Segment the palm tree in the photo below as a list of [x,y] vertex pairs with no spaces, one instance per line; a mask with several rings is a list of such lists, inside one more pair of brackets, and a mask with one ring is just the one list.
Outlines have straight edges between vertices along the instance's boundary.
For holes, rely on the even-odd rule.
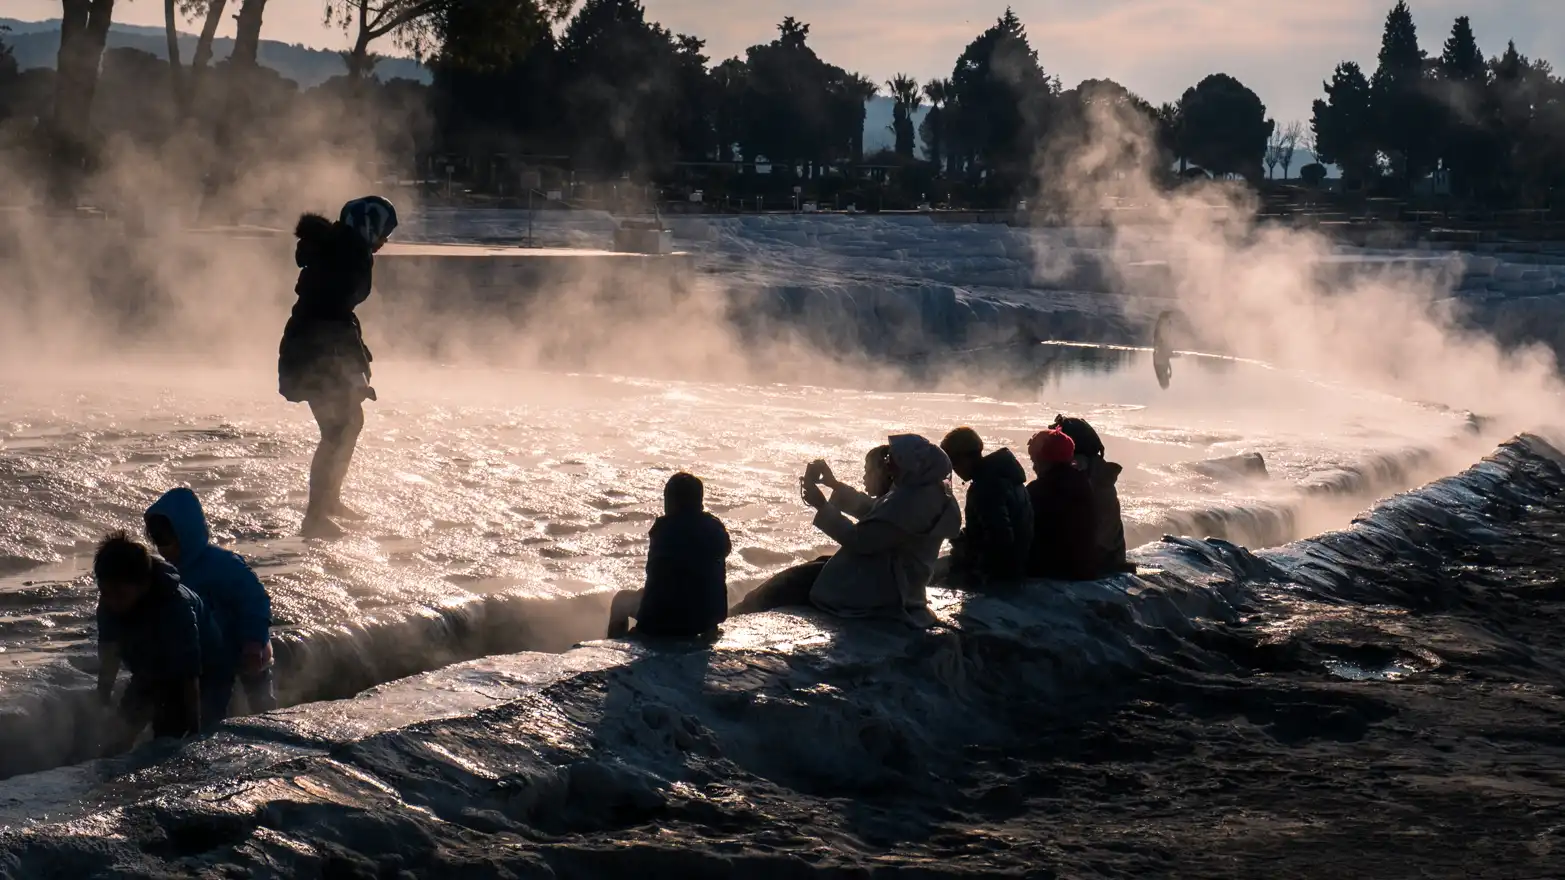
[[891,129],[895,137],[895,152],[900,156],[912,159],[915,149],[915,129],[913,118],[921,105],[921,97],[919,84],[912,76],[905,74],[898,74],[886,83],[888,91],[893,100],[893,121]]
[[845,120],[851,132],[850,160],[854,162],[862,161],[864,142],[863,133],[865,112],[867,103],[878,95],[879,89],[875,82],[857,73],[851,73],[846,76],[845,89],[849,105],[853,110]]
[[954,90],[950,79],[932,79],[923,85],[923,94],[930,104],[930,109],[920,129],[930,160],[937,170],[945,170],[942,166],[946,151],[946,140],[948,107]]

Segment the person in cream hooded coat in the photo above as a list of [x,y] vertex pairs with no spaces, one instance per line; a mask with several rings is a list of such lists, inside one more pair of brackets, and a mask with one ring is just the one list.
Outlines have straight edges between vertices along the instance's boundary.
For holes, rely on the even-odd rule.
[[907,434],[889,437],[891,490],[875,499],[844,484],[836,484],[829,499],[812,484],[805,487],[805,498],[817,511],[812,524],[842,546],[825,565],[809,594],[812,605],[839,616],[889,618],[924,628],[936,622],[927,605],[926,591],[943,542],[959,535],[962,517],[947,482],[953,471],[946,453],[922,436]]

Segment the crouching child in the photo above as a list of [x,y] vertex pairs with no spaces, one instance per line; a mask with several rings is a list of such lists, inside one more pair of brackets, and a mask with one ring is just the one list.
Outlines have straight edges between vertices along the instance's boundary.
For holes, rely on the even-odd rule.
[[147,534],[162,557],[176,567],[180,581],[201,599],[217,626],[228,654],[225,665],[236,670],[244,691],[246,706],[251,713],[261,713],[276,708],[272,647],[270,643],[271,603],[267,590],[241,555],[212,544],[211,532],[200,501],[191,489],[180,487],[169,490],[147,510],[144,519]]
[[217,627],[199,596],[180,583],[175,569],[153,555],[147,547],[121,531],[107,537],[98,547],[93,566],[99,593],[97,614],[100,664],[98,691],[101,702],[108,706],[120,667],[131,674],[118,708],[120,727],[109,745],[121,748],[129,746],[150,723],[154,738],[183,738],[210,730],[223,720],[234,677]]
[[620,638],[628,633],[630,618],[635,620],[637,633],[672,638],[694,638],[714,633],[727,616],[726,560],[731,552],[731,540],[721,520],[704,510],[704,484],[688,472],[673,475],[664,489],[665,514],[655,521],[651,529],[644,590],[622,591],[613,600],[607,637]]

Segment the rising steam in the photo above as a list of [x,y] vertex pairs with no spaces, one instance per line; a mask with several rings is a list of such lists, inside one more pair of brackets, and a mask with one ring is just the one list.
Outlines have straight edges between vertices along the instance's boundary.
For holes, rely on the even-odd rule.
[[[1430,259],[1428,270],[1339,270],[1332,243],[1318,232],[1260,220],[1252,191],[1220,180],[1168,189],[1158,184],[1158,157],[1146,119],[1127,106],[1103,102],[1089,105],[1083,137],[1042,154],[1039,165],[1045,200],[1066,207],[1071,223],[1106,225],[1111,233],[1108,253],[1133,296],[1174,298],[1194,329],[1193,343],[1261,359],[1354,386],[1362,386],[1493,417],[1510,431],[1552,426],[1562,389],[1553,354],[1539,345],[1505,350],[1488,335],[1465,327],[1447,298],[1460,275],[1459,261]],[[1165,264],[1166,274],[1143,271],[1149,262]]]

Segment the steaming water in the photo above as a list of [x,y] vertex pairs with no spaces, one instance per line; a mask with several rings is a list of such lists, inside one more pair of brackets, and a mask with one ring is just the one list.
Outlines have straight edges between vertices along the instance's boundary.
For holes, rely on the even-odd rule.
[[[223,370],[180,361],[77,374],[46,362],[0,379],[0,661],[0,774],[55,768],[0,784],[0,870],[27,877],[64,851],[100,846],[72,864],[158,873],[170,859],[198,859],[258,875],[309,874],[317,842],[373,854],[396,848],[416,871],[439,873],[421,852],[433,821],[477,832],[595,829],[685,809],[708,811],[700,821],[740,828],[748,810],[774,818],[888,794],[911,806],[884,811],[892,839],[929,837],[918,816],[951,796],[944,781],[964,777],[974,742],[1010,754],[1072,692],[1114,689],[1150,670],[1246,676],[1254,654],[1223,654],[1234,627],[1259,634],[1320,674],[1374,685],[1416,676],[1447,662],[1385,620],[1449,582],[1449,546],[1488,537],[1565,486],[1554,451],[1524,443],[1454,479],[1391,502],[1350,531],[1255,554],[1219,541],[1161,541],[1134,552],[1144,574],[1085,585],[1036,584],[1010,599],[933,593],[947,631],[925,636],[805,613],[734,620],[715,651],[661,652],[627,643],[563,650],[602,632],[607,591],[639,584],[646,537],[668,473],[686,467],[707,479],[709,503],[735,535],[729,578],[736,593],[779,568],[827,549],[797,498],[794,476],[815,456],[855,479],[863,451],[897,430],[937,436],[963,422],[1013,449],[1062,410],[1091,418],[1126,471],[1119,485],[1132,545],[1174,535],[1227,537],[1258,549],[1344,525],[1377,497],[1458,469],[1492,446],[1466,414],[1324,383],[1248,362],[1179,357],[1171,390],[1159,390],[1146,354],[1046,351],[1034,396],[979,389],[941,394],[377,364],[377,389],[348,494],[371,518],[342,542],[297,539],[314,430],[304,409],[281,402],[268,369]],[[85,569],[93,541],[110,528],[135,528],[147,503],[181,483],[201,493],[219,540],[249,555],[273,594],[283,697],[294,708],[232,722],[216,738],[89,763],[99,719],[90,707],[93,590]],[[1037,258],[1011,234],[873,225],[869,242],[771,221],[721,227],[703,247],[708,268],[735,257],[748,284],[868,288],[892,282],[959,285],[982,296],[1028,286]],[[1265,457],[1266,478],[1200,465],[1247,452]],[[1029,292],[1039,300],[1113,312],[1100,296]],[[646,866],[617,862],[617,870],[558,869],[557,877],[648,873]],[[474,236],[459,217],[450,230],[408,229],[429,238]],[[792,831],[831,841],[844,832],[805,824]]]
[[[268,376],[166,364],[96,375],[12,375],[0,390],[0,469],[9,513],[0,529],[0,693],[10,694],[11,738],[32,741],[34,732],[76,715],[57,703],[90,681],[94,592],[87,570],[92,543],[109,529],[138,527],[143,509],[171,485],[189,485],[201,495],[218,539],[249,557],[272,593],[285,698],[342,697],[378,682],[480,654],[566,646],[601,630],[602,591],[640,586],[647,529],[661,506],[661,485],[675,469],[689,469],[706,479],[708,503],[734,534],[729,583],[737,593],[780,568],[829,549],[797,498],[796,477],[808,459],[826,458],[843,478],[858,479],[863,452],[892,432],[913,431],[937,438],[955,424],[971,424],[991,443],[1019,447],[1057,412],[1083,413],[1104,433],[1113,457],[1127,467],[1119,485],[1132,546],[1169,532],[1226,535],[1255,544],[1277,543],[1345,520],[1376,492],[1412,485],[1427,454],[1468,437],[1462,415],[1326,386],[1245,363],[1199,358],[1180,359],[1173,389],[1161,392],[1143,355],[1055,359],[1032,400],[788,386],[748,386],[386,364],[375,375],[382,402],[372,404],[347,494],[370,518],[339,543],[297,539],[315,433],[306,410],[278,399]],[[1263,455],[1270,478],[1226,478],[1189,467],[1204,460],[1252,452]],[[14,748],[7,771],[54,763],[86,745],[68,738],[37,754]],[[540,615],[546,600],[584,594],[585,598]],[[1324,488],[1346,496],[1339,508],[1320,500]]]
[[[1191,772],[1191,783],[1242,787],[1234,766],[1211,758],[1242,727],[1268,774],[1323,757],[1383,721],[1412,740],[1376,689],[1449,668],[1444,685],[1535,667],[1528,634],[1486,629],[1446,608],[1493,615],[1521,600],[1514,592],[1473,589],[1518,562],[1543,585],[1555,578],[1536,550],[1553,553],[1565,458],[1537,438],[1520,438],[1460,475],[1386,502],[1351,528],[1257,554],[1218,541],[1168,540],[1134,553],[1143,574],[1084,584],[1035,584],[1005,597],[933,594],[945,631],[916,635],[898,626],[786,611],[732,620],[716,647],[598,643],[558,655],[521,654],[470,662],[382,687],[348,702],[320,703],[229,723],[218,736],[0,783],[0,872],[27,878],[66,864],[146,876],[211,872],[280,877],[405,867],[421,877],[475,864],[513,876],[720,875],[752,859],[778,876],[826,874],[841,862],[991,869],[990,876],[1022,876],[1035,869],[1061,812],[1092,812],[1110,825],[1124,810],[1169,813],[1168,793],[1123,784],[1124,773]],[[1131,728],[1125,743],[1068,714],[1071,705],[1109,706],[1134,695],[1150,719],[1158,696],[1195,713],[1181,741],[1153,746],[1153,731]],[[1105,763],[1111,776],[1102,786],[1065,787],[1043,769]],[[1353,691],[1303,686],[1312,674],[1357,680]],[[1462,556],[1478,545],[1508,561],[1492,569]],[[1367,791],[1351,790],[1368,804],[1386,795],[1378,768]],[[1309,787],[1294,788],[1302,809],[1329,809]],[[1437,738],[1432,749],[1413,743],[1399,761],[1452,746]],[[1442,711],[1457,711],[1445,691],[1435,690]],[[1112,828],[1110,846],[1128,847],[1120,827]],[[1497,540],[1497,530],[1525,532],[1520,541]]]

